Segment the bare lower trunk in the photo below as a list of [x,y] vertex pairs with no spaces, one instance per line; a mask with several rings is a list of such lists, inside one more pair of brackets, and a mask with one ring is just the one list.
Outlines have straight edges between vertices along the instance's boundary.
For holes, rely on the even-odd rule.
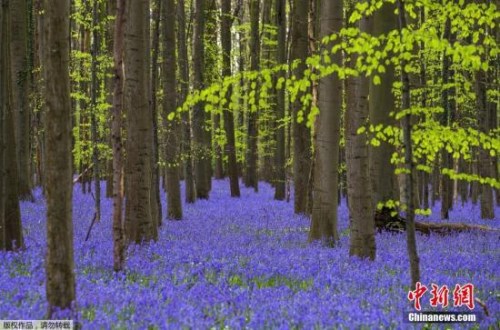
[[47,278],[46,286],[49,305],[49,319],[57,308],[65,309],[72,308],[72,303],[75,299],[75,285],[73,243],[72,200],[73,189],[71,167],[71,109],[69,75],[69,2],[64,0],[44,0],[44,22],[43,31],[44,45],[43,54],[44,90],[46,106],[45,135],[46,142],[45,177],[45,186],[47,206],[47,237],[48,245],[46,262]]
[[[338,173],[340,134],[340,116],[342,105],[342,82],[336,73],[321,79],[319,83],[319,95],[318,104],[320,112],[316,120],[316,130],[314,172],[312,218],[309,240],[320,240],[332,246],[339,240],[337,227],[338,187]],[[340,31],[343,25],[343,0],[323,1],[320,12],[320,37],[322,38],[336,32]],[[331,62],[340,66],[342,62],[341,52],[331,55]]]
[[[285,116],[285,92],[284,88],[279,88],[276,92],[276,117],[277,123],[275,161],[275,193],[274,198],[277,200],[285,200],[286,177],[285,156],[285,124],[283,120]],[[286,61],[286,0],[276,0],[276,24],[278,27],[278,35],[277,62],[279,64],[284,64]],[[284,72],[279,72],[278,79],[283,78],[286,76]]]
[[18,189],[19,197],[24,200],[32,200],[31,187],[30,154],[30,119],[29,96],[29,80],[28,51],[28,39],[27,0],[10,0],[10,11],[11,31],[14,31],[15,36],[10,39],[12,103],[14,111],[14,124],[16,128],[15,135],[17,152],[16,156],[19,175],[18,178]]
[[176,110],[176,89],[177,91],[176,77],[171,73],[176,71],[176,63],[175,44],[176,46],[175,33],[176,13],[174,0],[167,0],[162,9],[163,23],[163,37],[164,43],[163,56],[164,60],[163,81],[164,94],[163,103],[163,115],[165,122],[167,143],[165,152],[166,160],[167,209],[167,218],[179,220],[182,219],[182,209],[179,176],[179,166],[180,160],[178,156],[179,150],[179,122],[176,115],[171,121],[167,119],[170,114],[175,114]]
[[120,271],[124,269],[125,255],[125,246],[123,216],[123,195],[124,191],[122,174],[123,172],[122,110],[123,108],[122,100],[123,94],[123,58],[122,54],[123,50],[125,15],[125,0],[116,0],[116,15],[114,33],[113,55],[114,59],[114,85],[112,115],[112,126],[111,130],[113,154],[113,257],[113,267],[115,271]]
[[[178,60],[181,79],[179,83],[180,85],[180,90],[179,101],[183,102],[188,93],[189,85],[189,71],[187,47],[186,36],[186,28],[185,15],[184,0],[179,0],[177,8],[178,14],[178,27],[177,31],[178,35]],[[195,190],[193,172],[193,162],[192,155],[190,113],[187,111],[182,113],[182,146],[183,146],[182,150],[185,156],[185,165],[184,169],[185,185],[185,199],[187,203],[194,203],[196,197]]]
[[126,179],[125,189],[126,195],[125,232],[128,241],[139,243],[157,238],[157,230],[151,203],[151,187],[152,125],[151,110],[149,104],[150,95],[149,86],[150,79],[149,54],[149,0],[144,0],[126,2],[125,17],[125,31],[124,58],[125,62],[124,85],[124,107],[127,117],[127,139],[126,148],[127,152]]
[[[292,120],[293,142],[293,179],[295,196],[294,203],[294,209],[295,213],[305,213],[307,210],[307,203],[309,176],[311,164],[311,134],[310,130],[306,125],[306,119],[299,124],[298,119],[299,112],[302,108],[302,103],[299,95],[292,105]],[[292,41],[291,42],[290,61],[298,59],[304,62],[307,57],[309,48],[308,31],[308,9],[309,5],[307,0],[295,0],[294,3],[292,17],[293,24],[291,34]],[[302,62],[293,73],[299,80],[302,76],[306,68],[305,63]],[[306,109],[303,114],[303,118],[308,118],[309,111]]]
[[[226,97],[227,105],[223,109],[224,126],[227,142],[225,150],[228,160],[228,174],[230,181],[230,185],[231,197],[240,197],[240,192],[237,168],[236,149],[234,125],[234,116],[233,112],[229,107],[232,91],[232,87],[229,87]],[[231,14],[231,0],[222,0],[221,36],[221,41],[223,52],[223,75],[227,77],[231,76],[231,30],[232,20],[229,15]]]
[[[416,176],[416,172],[415,165],[413,161],[413,156],[411,136],[411,114],[408,113],[402,120],[404,150],[405,166],[408,172],[407,177],[407,182],[405,192],[407,203],[406,207],[407,223],[407,247],[410,263],[411,283],[411,288],[415,289],[416,283],[420,281],[420,273],[418,251],[417,252],[415,229],[415,221],[414,188]],[[406,60],[401,60],[402,103],[401,108],[402,111],[409,109],[411,104],[410,99],[410,81],[408,73],[405,70],[406,64]],[[399,18],[400,31],[406,28],[405,10],[402,0],[398,0]]]
[[[365,77],[354,77],[347,81],[348,86],[347,97],[347,111],[345,115],[346,127],[346,153],[348,202],[350,225],[350,255],[354,255],[363,258],[375,259],[376,253],[375,235],[374,208],[372,203],[369,167],[369,153],[367,141],[367,136],[364,134],[357,134],[358,129],[366,123],[369,115],[368,103],[369,87],[369,80]],[[360,29],[365,32],[370,32],[370,18],[364,18],[360,23]],[[352,63],[355,63],[357,57],[353,56]]]

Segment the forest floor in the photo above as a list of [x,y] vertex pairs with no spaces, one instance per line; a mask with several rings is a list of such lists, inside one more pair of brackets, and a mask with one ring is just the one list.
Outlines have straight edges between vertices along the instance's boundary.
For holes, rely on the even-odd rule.
[[[307,243],[309,220],[293,214],[293,203],[273,201],[273,189],[261,182],[259,194],[244,188],[240,199],[229,198],[228,181],[214,181],[210,200],[184,206],[185,219],[181,221],[164,221],[158,242],[129,248],[125,273],[115,274],[112,270],[111,200],[104,198],[102,221],[96,224],[88,242],[84,239],[94,212],[92,195],[83,195],[78,185],[74,188],[74,231],[78,318],[84,329],[139,329],[216,328],[286,329],[363,328],[368,329],[411,328],[404,320],[404,313],[415,310],[407,298],[410,279],[405,234],[377,233],[377,256],[374,262],[349,257],[348,216],[345,202],[339,208],[340,243],[335,249]],[[487,305],[489,317],[477,303],[473,311],[480,318],[478,323],[440,325],[449,328],[500,328],[500,239],[498,232],[463,232],[445,236],[416,234],[421,270],[421,282],[429,288],[421,301],[423,311],[470,311],[467,307],[453,307],[453,290],[456,284],[472,283],[475,287],[474,295]],[[19,253],[0,253],[0,319],[43,319],[46,312],[44,258],[46,250],[45,205],[40,191],[36,191],[36,203],[23,202],[21,206],[26,250]],[[451,213],[451,222],[462,222],[500,228],[500,221],[484,221],[479,219],[479,205],[458,205]],[[430,307],[431,283],[448,286],[450,307]],[[439,205],[435,205],[431,219],[439,219]]]

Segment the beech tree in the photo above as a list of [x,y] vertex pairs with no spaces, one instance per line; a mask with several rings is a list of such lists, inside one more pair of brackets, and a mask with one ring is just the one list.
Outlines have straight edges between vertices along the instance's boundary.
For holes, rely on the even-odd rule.
[[47,239],[46,280],[47,298],[49,303],[48,318],[58,309],[67,309],[72,307],[72,302],[76,300],[75,285],[73,241],[72,202],[73,191],[71,158],[71,111],[69,69],[69,2],[65,0],[44,0],[43,5],[44,10],[43,27],[43,54],[42,59],[44,78],[45,109],[46,113],[45,128],[45,185],[47,209]]
[[137,243],[157,239],[157,227],[152,208],[151,192],[152,176],[151,162],[152,152],[152,124],[151,111],[149,103],[150,98],[149,87],[150,76],[149,57],[149,0],[126,1],[125,12],[124,71],[124,108],[127,119],[127,135],[126,150],[127,154],[125,192],[126,199],[125,226],[126,237],[128,241]]
[[[176,99],[175,95],[177,91],[176,76],[176,55],[175,51],[176,41],[175,34],[176,12],[175,0],[167,0],[162,9],[164,45],[163,54],[164,61],[162,73],[164,93],[163,103],[163,107],[166,129],[166,151],[165,149],[166,167],[167,197],[167,214],[168,218],[178,220],[182,218],[182,211],[181,196],[179,180],[179,138],[180,132],[178,119],[175,115],[176,105]],[[174,118],[168,119],[170,114],[174,114]]]
[[[340,132],[340,120],[342,105],[342,82],[336,72],[324,78],[319,81],[319,93],[318,106],[320,111],[316,121],[315,132],[316,136],[315,140],[313,194],[312,217],[311,228],[309,236],[310,240],[322,240],[332,245],[339,239],[337,226],[338,188],[338,179]],[[320,37],[323,38],[340,31],[343,26],[343,0],[322,1],[319,14],[320,26]],[[342,66],[342,53],[338,52],[331,56],[331,62]]]

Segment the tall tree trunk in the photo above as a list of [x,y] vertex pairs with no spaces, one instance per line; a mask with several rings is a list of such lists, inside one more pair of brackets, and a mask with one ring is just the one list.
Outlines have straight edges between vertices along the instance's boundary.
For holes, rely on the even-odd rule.
[[[249,102],[254,102],[249,105],[248,114],[247,141],[246,169],[245,174],[245,185],[248,187],[253,187],[255,191],[258,191],[258,118],[259,98],[258,85],[254,91],[254,99]],[[251,64],[250,70],[254,71],[258,71],[260,66],[260,43],[259,28],[260,6],[260,0],[251,0],[250,5],[251,36],[250,43],[250,48]]]
[[124,58],[125,62],[124,83],[124,106],[127,118],[127,139],[126,148],[127,154],[125,194],[126,198],[125,230],[127,241],[139,243],[157,238],[156,226],[152,211],[151,190],[152,124],[151,111],[149,103],[150,97],[149,87],[150,79],[149,52],[149,0],[126,1],[125,18],[125,31]]
[[[476,73],[475,87],[476,91],[476,101],[478,112],[479,124],[480,130],[484,133],[490,133],[491,119],[487,104],[487,74],[481,70]],[[494,219],[493,188],[486,184],[480,184],[479,187],[480,193],[481,219]],[[486,178],[489,177],[493,177],[494,174],[492,170],[492,162],[488,151],[481,148],[479,151],[479,157],[478,170],[480,177]]]
[[152,152],[152,193],[151,197],[152,201],[152,206],[154,210],[153,215],[158,226],[161,226],[162,222],[162,208],[160,194],[160,186],[159,149],[158,126],[158,118],[157,93],[158,71],[159,42],[160,30],[160,18],[162,7],[162,1],[156,0],[155,3],[153,18],[154,27],[152,33],[152,49],[151,72],[151,97],[153,145]]
[[99,152],[99,138],[98,133],[97,108],[97,101],[99,85],[97,74],[98,66],[98,62],[100,38],[98,31],[98,2],[94,0],[92,13],[93,19],[92,23],[93,29],[93,36],[91,60],[91,122],[92,150],[93,174],[94,178],[95,194],[94,198],[95,202],[95,211],[96,221],[99,222],[101,218],[101,196],[100,175]]
[[[285,88],[279,88],[276,92],[276,120],[277,122],[276,135],[275,164],[275,183],[275,193],[274,198],[277,200],[285,200],[286,190],[285,141],[285,125],[284,121],[285,117]],[[276,0],[276,24],[278,28],[278,46],[276,54],[278,64],[286,64],[286,32],[287,28],[286,5],[286,0]],[[281,79],[285,79],[286,74],[283,70],[278,73],[278,81]]]
[[125,0],[116,0],[116,14],[114,32],[113,59],[114,61],[114,85],[112,114],[112,125],[111,129],[113,156],[113,259],[113,267],[115,271],[119,271],[123,270],[125,261],[125,244],[123,216],[123,196],[124,192],[123,181],[123,155],[122,126],[123,94],[123,49],[125,21]]
[[5,77],[9,76],[5,71],[6,69],[4,63],[5,59],[3,55],[4,53],[3,49],[8,43],[4,41],[6,36],[8,35],[4,30],[6,24],[4,24],[5,19],[3,2],[0,2],[0,251],[5,249],[5,197],[6,193],[5,184],[5,159],[4,155],[5,149],[5,132],[4,115],[5,111],[6,89]]
[[[205,121],[206,117],[203,103],[197,103],[193,108],[192,127],[193,135],[194,161],[196,197],[202,199],[209,199],[210,183],[211,179],[207,170],[210,166],[210,143],[206,140],[207,135],[205,131]],[[195,0],[195,13],[193,37],[193,85],[195,89],[200,90],[204,87],[204,54],[205,8],[205,0]]]
[[[455,106],[454,96],[455,92],[455,88],[447,85],[453,82],[454,71],[451,68],[451,56],[444,54],[443,56],[442,69],[442,104],[444,112],[441,119],[441,125],[446,126],[450,126],[454,120]],[[447,175],[441,175],[441,180],[440,184],[441,188],[441,219],[449,219],[449,211],[452,207],[453,203],[453,182]],[[441,154],[441,168],[453,169],[453,159],[451,154],[444,149]],[[451,20],[448,18],[445,23],[443,38],[453,44],[455,38],[453,33],[451,31]]]
[[18,192],[21,199],[26,200],[32,200],[31,187],[30,154],[30,119],[29,96],[28,33],[27,4],[27,0],[10,0],[10,11],[11,31],[15,31],[15,36],[10,39],[11,71],[11,84],[13,93],[12,102],[16,131],[15,133],[17,153],[16,157],[19,175],[18,180]]
[[[234,122],[234,117],[233,112],[230,108],[232,91],[232,86],[230,86],[225,98],[227,102],[223,109],[224,126],[227,142],[225,148],[225,152],[228,158],[228,174],[230,181],[230,185],[231,197],[240,197],[240,192],[237,167]],[[231,11],[231,0],[222,0],[221,37],[223,68],[223,77],[231,77],[231,28],[232,24]]]
[[[177,8],[178,12],[178,27],[177,31],[178,35],[178,59],[180,75],[179,85],[180,83],[179,103],[183,102],[188,95],[189,87],[189,73],[188,54],[186,33],[185,0],[178,0]],[[190,115],[189,111],[182,112],[182,141],[183,147],[182,149],[185,155],[185,162],[184,173],[185,181],[185,201],[188,203],[194,203],[196,196],[193,173],[193,165],[191,139],[191,132]]]
[[46,263],[47,279],[46,286],[49,305],[48,315],[49,319],[58,308],[70,309],[75,298],[75,285],[73,243],[72,201],[73,186],[72,182],[71,117],[70,83],[69,76],[69,2],[65,0],[44,0],[43,52],[44,88],[46,112],[45,129],[46,147],[45,172],[45,186],[47,206],[47,237],[48,245]]
[[[395,169],[390,160],[395,148],[388,143],[382,142],[380,146],[370,148],[370,175],[372,182],[372,197],[374,205],[380,202],[384,202],[388,200],[398,200],[396,180]],[[382,124],[387,125],[394,124],[394,120],[388,114],[394,110],[395,102],[392,90],[392,84],[395,75],[393,65],[387,65],[385,73],[380,75],[382,83],[381,85],[370,84],[369,108],[370,114],[370,123],[374,125]],[[394,13],[395,6],[391,4],[385,3],[382,8],[376,11],[373,16],[373,35],[379,36],[397,28],[397,18]]]
[[[175,31],[176,15],[175,4],[175,0],[167,0],[162,10],[163,20],[164,45],[163,54],[164,61],[163,74],[163,86],[164,90],[163,107],[163,113],[166,129],[166,138],[167,142],[165,151],[166,159],[167,211],[168,218],[178,220],[182,219],[182,208],[179,178],[179,143],[178,139],[179,133],[179,123],[176,114],[176,93],[177,89],[176,78],[176,55],[175,48],[176,44]],[[170,114],[174,114],[175,117],[171,120],[167,119]]]
[[[374,212],[371,196],[371,186],[369,168],[369,152],[366,134],[357,134],[358,129],[366,123],[369,115],[368,103],[369,89],[369,79],[366,77],[352,77],[347,82],[347,109],[345,114],[346,134],[346,153],[348,204],[349,209],[350,231],[350,247],[349,254],[374,260],[376,255]],[[361,31],[371,33],[371,18],[363,18],[360,24]],[[356,56],[351,57],[351,63],[356,63]]]
[[[294,209],[295,213],[305,213],[307,208],[308,185],[311,166],[311,134],[310,130],[306,125],[306,120],[298,123],[298,115],[301,110],[303,105],[299,94],[292,105],[293,156],[293,177],[295,198],[294,201]],[[301,79],[306,68],[305,61],[308,55],[309,42],[308,37],[308,20],[309,0],[294,0],[293,6],[292,17],[293,22],[291,32],[292,35],[290,61],[300,60],[301,62],[293,73],[298,79]],[[308,111],[306,108],[302,117],[308,119]]]
[[[410,261],[411,283],[412,290],[414,290],[417,282],[420,281],[420,275],[419,260],[416,243],[415,230],[415,208],[413,195],[416,176],[416,172],[415,165],[413,161],[413,157],[411,135],[411,114],[409,113],[402,118],[402,122],[404,150],[405,165],[407,172],[406,186],[405,192],[407,204],[406,209],[407,225],[406,229],[407,235],[407,247]],[[411,105],[410,98],[410,81],[408,73],[405,70],[406,64],[406,60],[401,60],[402,103],[402,111],[409,109]],[[398,0],[399,20],[400,30],[406,29],[405,9],[402,0]]]
[[[3,130],[5,147],[4,154],[4,172],[5,176],[4,181],[5,201],[3,214],[5,229],[5,240],[6,250],[13,251],[24,247],[18,191],[19,186],[18,179],[18,168],[16,148],[15,115],[14,103],[13,100],[15,96],[13,92],[12,83],[9,73],[1,77],[2,96],[1,100],[4,114],[2,132]],[[3,16],[2,39],[8,42],[1,44],[1,61],[2,71],[7,73],[12,66],[9,50],[9,43],[12,38],[11,21],[12,16],[10,12],[12,5],[4,1],[3,6]]]
[[[340,116],[342,105],[342,82],[336,73],[324,78],[319,81],[319,95],[318,104],[320,112],[316,119],[316,136],[313,189],[314,201],[313,199],[311,230],[309,234],[309,241],[321,240],[333,246],[338,240],[337,217],[338,195],[337,191],[338,185],[338,170],[340,135]],[[341,30],[343,25],[343,0],[336,0],[332,1],[322,1],[320,15],[320,39]],[[332,63],[342,66],[342,54],[338,52],[331,56]]]

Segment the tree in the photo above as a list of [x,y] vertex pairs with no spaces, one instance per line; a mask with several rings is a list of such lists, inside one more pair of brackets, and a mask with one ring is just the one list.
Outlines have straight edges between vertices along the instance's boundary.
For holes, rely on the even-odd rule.
[[113,257],[113,266],[115,271],[119,271],[123,270],[125,259],[125,243],[123,219],[123,154],[122,127],[123,95],[123,49],[125,21],[125,0],[116,0],[116,14],[114,32],[113,59],[114,63],[114,78],[112,114],[112,125],[111,129],[113,158]]
[[[416,177],[416,173],[415,164],[413,158],[411,111],[403,116],[401,125],[403,132],[404,156],[404,161],[406,172],[406,183],[404,191],[406,202],[406,207],[407,225],[406,229],[407,237],[407,246],[410,263],[411,283],[412,290],[415,290],[416,283],[420,281],[420,276],[419,259],[416,245],[415,228],[415,201],[413,196]],[[400,59],[401,67],[402,98],[401,111],[409,110],[411,103],[410,97],[411,95],[409,74],[406,70],[407,61],[404,59]],[[400,31],[406,28],[405,8],[402,0],[398,0],[397,4],[399,12],[399,27]]]
[[68,309],[75,299],[75,285],[73,243],[72,200],[73,186],[72,182],[71,149],[71,109],[69,77],[69,2],[65,0],[44,0],[44,5],[42,62],[43,66],[46,119],[45,124],[45,186],[47,206],[47,238],[48,244],[46,264],[47,280],[46,284],[49,307],[48,315],[50,318],[57,308]]
[[17,165],[19,174],[18,179],[18,192],[21,199],[26,200],[32,200],[31,187],[30,154],[30,120],[29,97],[29,76],[28,55],[28,21],[27,17],[28,9],[26,0],[10,0],[10,11],[11,31],[15,31],[15,37],[10,38],[11,78],[12,94],[12,105],[14,109],[14,118],[16,130]]
[[152,171],[151,167],[152,147],[152,125],[151,110],[149,104],[150,97],[149,88],[150,78],[149,55],[149,0],[126,1],[125,11],[124,74],[124,106],[127,118],[127,141],[126,145],[127,157],[125,192],[126,198],[125,231],[127,240],[139,243],[157,238],[157,229],[152,208],[151,191]]
[[[179,83],[180,87],[180,91],[178,94],[178,103],[184,101],[188,94],[189,90],[189,74],[188,53],[186,35],[185,0],[178,0],[177,10],[178,12],[178,29],[177,27],[178,40],[177,44],[178,50],[178,60],[180,75],[179,73],[180,79]],[[184,166],[185,190],[185,199],[187,203],[194,203],[196,196],[196,192],[194,184],[193,171],[192,146],[191,143],[191,123],[189,111],[184,111],[181,116],[182,124],[182,151],[185,155]]]
[[[2,131],[4,143],[3,164],[4,177],[3,184],[3,191],[5,194],[3,208],[3,213],[0,217],[3,219],[4,231],[5,249],[12,251],[16,250],[24,246],[21,221],[21,217],[19,205],[18,182],[18,169],[16,149],[16,136],[14,128],[14,117],[13,96],[12,81],[9,74],[5,74],[0,77],[2,81],[0,84],[2,98],[1,99],[3,112]],[[7,40],[1,46],[1,61],[2,71],[7,73],[11,67],[11,60],[9,50],[9,42],[12,38],[10,22],[11,16],[10,10],[12,5],[8,1],[4,1],[3,4],[2,40]]]
[[[195,177],[196,197],[202,199],[208,199],[209,195],[209,184],[211,179],[208,174],[207,170],[210,165],[210,156],[209,154],[210,146],[205,129],[205,112],[203,103],[197,103],[193,108],[192,124],[193,146],[195,153],[194,165]],[[193,33],[193,87],[199,90],[203,88],[204,84],[203,74],[204,72],[204,46],[205,24],[205,0],[195,0],[195,13]]]
[[[246,166],[244,179],[246,187],[253,187],[255,191],[258,191],[258,153],[258,118],[259,98],[257,88],[250,91],[249,100],[247,136],[247,145]],[[259,34],[260,0],[251,0],[250,5],[250,21],[251,27],[250,50],[251,63],[250,64],[250,70],[258,72],[260,65],[260,38]]]
[[[178,220],[182,219],[182,211],[181,196],[179,180],[179,135],[180,135],[178,119],[176,117],[176,94],[177,90],[176,77],[176,53],[175,49],[176,45],[175,31],[176,13],[175,0],[167,0],[162,9],[164,41],[163,58],[164,58],[162,74],[164,91],[163,104],[163,111],[166,130],[166,140],[167,140],[165,153],[166,159],[167,203],[167,214],[168,218]],[[169,118],[171,114],[174,118]]]
[[[295,198],[294,201],[294,207],[295,213],[306,213],[309,178],[311,167],[311,136],[310,129],[306,126],[306,122],[305,118],[308,118],[308,111],[302,109],[303,103],[298,95],[292,105],[293,156],[293,177]],[[308,11],[309,5],[308,0],[293,0],[292,19],[290,61],[301,60],[300,64],[293,70],[293,74],[297,79],[301,79],[306,68],[305,61],[308,55],[308,49],[309,45],[308,36]],[[301,114],[302,121],[299,123],[299,114]]]
[[150,92],[152,116],[152,138],[153,144],[151,162],[152,173],[151,196],[153,214],[152,212],[153,220],[160,227],[162,223],[162,208],[160,194],[160,169],[159,165],[160,155],[159,149],[158,126],[157,86],[158,80],[158,58],[160,50],[159,44],[160,34],[160,22],[162,5],[162,1],[156,0],[155,1],[153,16],[152,47],[151,72],[151,88]]
[[[285,117],[285,93],[284,89],[278,89],[276,92],[276,118],[277,124],[275,158],[275,194],[274,198],[277,200],[285,200],[286,177],[285,156],[285,125],[284,121]],[[286,63],[286,33],[287,28],[286,23],[286,0],[276,0],[276,24],[278,28],[278,43],[276,55],[278,65]],[[277,80],[285,79],[285,75],[284,72],[280,71]]]
[[[227,105],[223,107],[223,114],[224,126],[227,142],[225,148],[225,152],[228,159],[228,174],[230,181],[230,185],[231,197],[239,197],[240,193],[237,168],[236,150],[234,126],[234,116],[232,111],[229,107],[232,91],[232,86],[229,86],[226,95],[226,99]],[[221,23],[221,39],[222,51],[223,71],[222,73],[224,77],[231,77],[231,28],[233,20],[231,16],[231,0],[222,0],[221,8],[222,12]]]
[[101,192],[100,177],[99,142],[97,105],[99,83],[97,75],[98,65],[98,58],[100,51],[100,37],[98,27],[98,4],[97,0],[94,0],[92,10],[92,39],[91,62],[91,128],[92,150],[92,163],[93,167],[95,211],[95,215],[96,221],[100,221],[101,217]]
[[[358,129],[366,124],[369,114],[368,104],[369,88],[369,78],[362,76],[350,78],[347,82],[347,109],[345,114],[346,136],[347,196],[348,200],[350,232],[350,243],[349,254],[374,260],[376,255],[374,211],[371,194],[371,186],[369,168],[369,152],[366,134],[358,134]],[[359,22],[359,29],[364,32],[370,32],[371,19],[366,17]],[[353,53],[350,58],[353,67],[358,57]]]
[[[380,202],[385,202],[389,200],[397,200],[395,176],[395,169],[390,160],[395,147],[388,143],[382,142],[379,146],[370,148],[370,175],[372,182],[372,193],[374,205]],[[395,107],[395,100],[392,91],[392,84],[394,80],[394,66],[388,65],[384,73],[380,74],[380,78],[384,83],[377,85],[371,81],[369,100],[370,123],[374,125],[392,125],[394,121],[389,114]],[[397,28],[397,18],[394,13],[395,6],[385,2],[382,7],[374,13],[372,31],[375,36],[379,36],[387,33]]]
[[0,63],[0,139],[0,250],[5,249],[5,197],[6,193],[5,186],[5,165],[4,161],[5,143],[4,115],[5,111],[6,87],[5,77],[8,77],[8,74],[5,74],[5,67],[4,63],[5,59],[4,53],[4,49],[7,42],[4,42],[4,37],[8,35],[6,31],[4,33],[5,26],[7,26],[4,13],[4,1],[0,1],[0,56],[1,54]]
[[[333,246],[338,239],[337,222],[338,188],[339,147],[340,141],[340,118],[342,106],[342,82],[336,72],[324,78],[319,81],[319,95],[318,104],[320,112],[316,119],[316,136],[314,168],[312,218],[309,240],[321,240]],[[320,19],[320,38],[325,37],[340,31],[343,25],[343,0],[321,2]],[[339,51],[331,55],[331,62],[342,66],[342,56]]]

